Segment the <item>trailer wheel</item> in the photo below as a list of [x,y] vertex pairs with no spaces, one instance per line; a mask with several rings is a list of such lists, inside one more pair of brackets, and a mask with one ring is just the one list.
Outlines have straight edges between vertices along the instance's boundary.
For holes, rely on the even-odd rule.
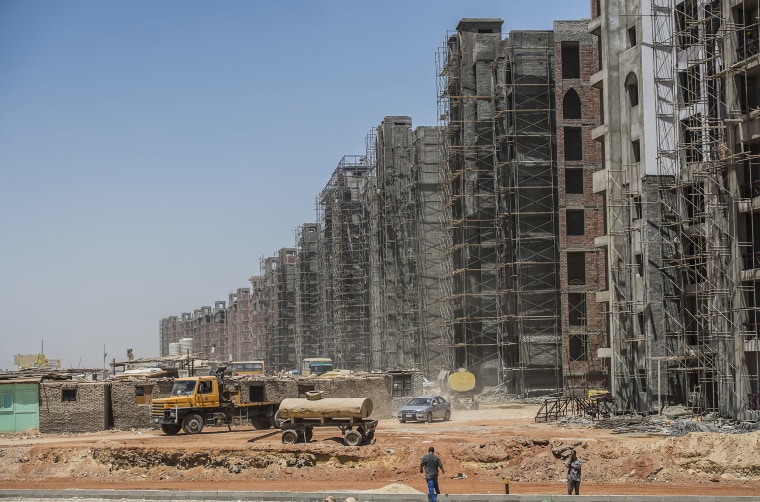
[[163,424],[160,426],[162,431],[167,435],[174,435],[178,434],[181,429],[182,428],[178,425],[172,424]]
[[310,442],[313,436],[313,429],[309,428],[308,427],[305,431],[305,441],[303,442]]
[[203,418],[198,414],[192,413],[186,417],[183,421],[182,428],[186,434],[198,434],[203,430],[204,422]]
[[362,442],[363,438],[360,432],[355,430],[351,430],[346,433],[344,437],[344,444],[347,446],[359,446]]
[[260,430],[269,429],[272,424],[272,420],[268,417],[256,417],[252,419],[252,424],[256,430]]
[[283,431],[281,436],[281,440],[283,444],[295,444],[298,440],[298,433],[292,429]]

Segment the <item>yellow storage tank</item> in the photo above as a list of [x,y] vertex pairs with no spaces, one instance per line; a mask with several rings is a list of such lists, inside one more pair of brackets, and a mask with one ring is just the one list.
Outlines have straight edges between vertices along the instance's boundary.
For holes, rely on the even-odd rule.
[[458,392],[470,392],[474,390],[476,386],[476,379],[474,374],[463,369],[459,369],[459,370],[451,374],[448,379],[448,384],[451,391]]

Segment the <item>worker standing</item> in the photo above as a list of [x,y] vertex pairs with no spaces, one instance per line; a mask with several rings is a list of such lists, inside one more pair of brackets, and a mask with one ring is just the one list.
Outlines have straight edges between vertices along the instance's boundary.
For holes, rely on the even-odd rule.
[[575,450],[571,450],[571,453],[565,461],[565,465],[567,469],[567,483],[568,495],[579,495],[579,490],[581,478],[581,473],[582,461],[578,458],[577,458]]

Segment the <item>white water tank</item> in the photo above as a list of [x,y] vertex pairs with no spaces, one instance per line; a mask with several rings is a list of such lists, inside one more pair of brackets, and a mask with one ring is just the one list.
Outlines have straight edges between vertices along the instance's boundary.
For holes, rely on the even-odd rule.
[[170,343],[169,344],[169,354],[167,355],[173,356],[180,355],[181,353],[180,343],[176,342],[172,342]]
[[193,352],[193,340],[191,337],[179,338],[180,350],[180,355],[186,355]]

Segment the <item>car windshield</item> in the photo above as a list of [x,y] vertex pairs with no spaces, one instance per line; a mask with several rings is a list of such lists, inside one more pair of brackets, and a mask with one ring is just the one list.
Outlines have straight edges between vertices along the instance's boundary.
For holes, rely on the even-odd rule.
[[414,398],[408,403],[406,403],[410,406],[428,406],[431,404],[432,400],[429,398]]

